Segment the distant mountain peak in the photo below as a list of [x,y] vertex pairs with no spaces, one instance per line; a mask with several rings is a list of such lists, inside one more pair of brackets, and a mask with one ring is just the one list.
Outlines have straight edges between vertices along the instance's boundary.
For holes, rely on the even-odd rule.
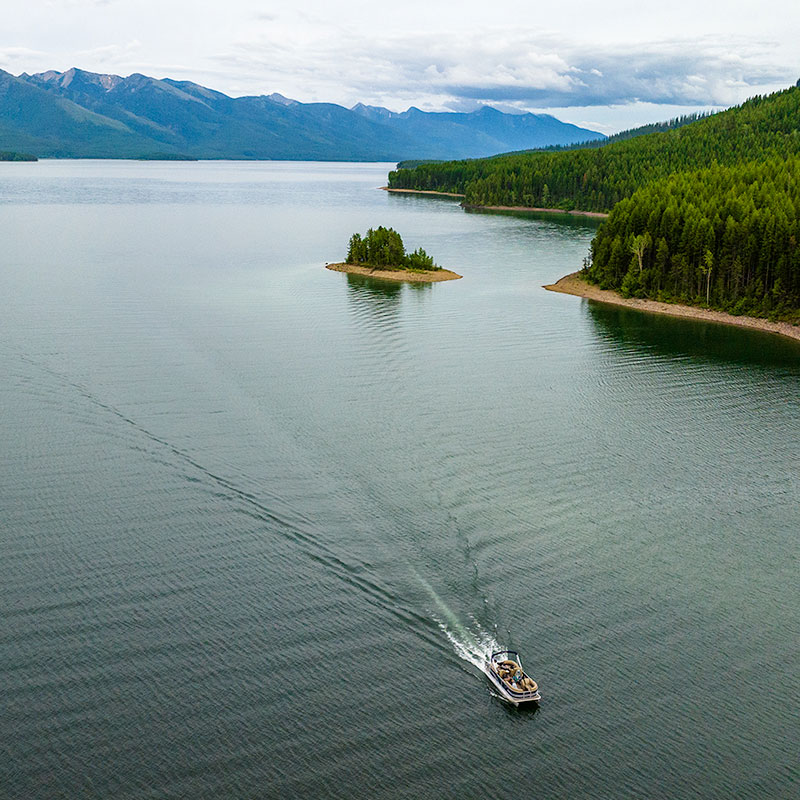
[[87,83],[102,87],[105,91],[110,91],[125,79],[117,75],[93,73],[73,67],[63,72],[51,70],[29,76],[25,74],[19,76],[36,79],[42,82],[59,85],[63,90],[67,88],[77,79]]
[[396,116],[393,112],[386,108],[382,107],[369,105],[360,102],[349,108],[352,112],[368,119],[378,122],[387,121]]
[[279,93],[275,92],[266,96],[267,99],[275,103],[286,106],[293,106],[300,105],[299,101],[286,97]]

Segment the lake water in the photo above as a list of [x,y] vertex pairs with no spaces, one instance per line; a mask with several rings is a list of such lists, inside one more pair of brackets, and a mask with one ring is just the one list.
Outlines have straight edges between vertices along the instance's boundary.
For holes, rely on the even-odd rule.
[[[469,798],[497,792],[523,798],[797,798],[800,682],[800,346],[755,332],[595,305],[540,288],[580,266],[594,231],[590,221],[463,212],[454,201],[381,193],[390,164],[47,162],[0,168],[0,410],[0,795],[4,798]],[[397,228],[410,248],[421,246],[464,280],[408,287],[329,272],[322,264],[343,258],[350,234],[381,224]],[[475,663],[494,644],[518,649],[544,694],[539,712],[513,710],[494,697]]]

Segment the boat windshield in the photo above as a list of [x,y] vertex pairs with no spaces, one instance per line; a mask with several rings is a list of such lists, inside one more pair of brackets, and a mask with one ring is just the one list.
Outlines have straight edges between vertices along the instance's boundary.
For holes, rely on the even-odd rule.
[[512,651],[500,651],[492,654],[492,661],[499,662],[506,660],[514,661],[520,668],[522,667],[520,655],[516,651]]

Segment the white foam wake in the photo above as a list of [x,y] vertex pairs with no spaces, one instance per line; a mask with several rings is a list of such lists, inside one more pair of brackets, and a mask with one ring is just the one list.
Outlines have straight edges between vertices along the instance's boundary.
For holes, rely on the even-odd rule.
[[445,623],[437,619],[439,626],[452,645],[457,655],[462,659],[472,664],[483,672],[492,653],[500,649],[499,645],[493,636],[481,628],[477,622],[473,622],[471,631],[461,626],[459,631],[451,630]]
[[487,631],[473,618],[467,627],[439,596],[426,580],[415,572],[417,578],[434,602],[436,609],[432,616],[453,647],[458,656],[483,671],[492,652],[501,649],[493,635]]

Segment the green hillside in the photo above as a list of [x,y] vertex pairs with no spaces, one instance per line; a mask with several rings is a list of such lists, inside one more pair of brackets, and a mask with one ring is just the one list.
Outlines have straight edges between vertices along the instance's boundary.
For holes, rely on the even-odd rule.
[[769,96],[753,98],[742,105],[678,128],[594,147],[568,151],[519,153],[487,159],[422,164],[410,170],[397,170],[389,174],[389,185],[394,188],[411,188],[464,193],[466,205],[511,205],[553,207],[591,211],[609,211],[616,203],[632,194],[637,188],[678,171],[701,168],[712,163],[727,164],[800,154],[800,89],[795,87]]
[[[491,158],[540,152],[552,152],[571,151],[581,149],[604,147],[615,142],[623,141],[658,132],[664,132],[680,128],[710,116],[710,112],[703,112],[685,115],[656,123],[651,123],[633,128],[624,130],[609,136],[578,143],[559,145],[552,145],[547,147],[514,152],[497,154]],[[422,160],[397,163],[398,168],[410,168],[424,162]]]

